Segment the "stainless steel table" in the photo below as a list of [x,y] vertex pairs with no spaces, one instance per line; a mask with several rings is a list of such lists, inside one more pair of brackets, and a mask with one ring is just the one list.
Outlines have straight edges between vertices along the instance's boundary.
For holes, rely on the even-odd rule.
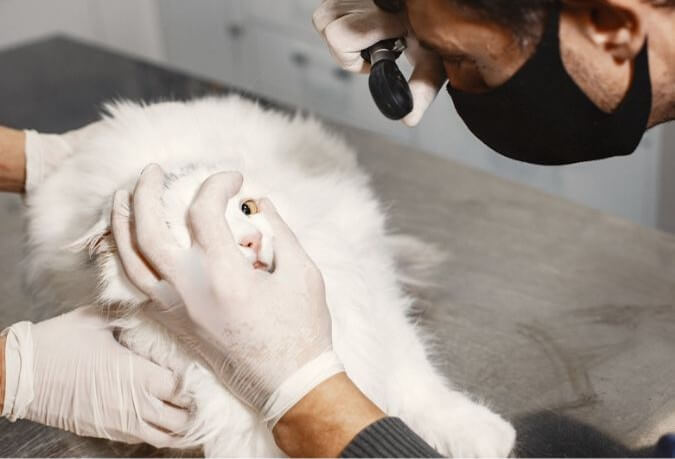
[[[421,292],[422,322],[436,333],[441,368],[459,385],[483,398],[514,421],[519,433],[518,455],[529,456],[614,456],[645,455],[660,435],[675,429],[675,236],[641,227],[460,165],[385,140],[374,134],[349,127],[334,125],[360,151],[360,162],[372,173],[378,194],[392,207],[392,227],[435,243],[449,254],[448,260],[434,275],[437,286]],[[64,38],[53,38],[0,53],[0,124],[59,132],[94,120],[99,103],[114,97],[151,100],[163,97],[185,98],[213,92],[227,92],[227,88]],[[177,454],[173,452],[83,438],[26,422],[12,424],[0,420],[0,456],[134,456]],[[32,308],[21,278],[23,228],[20,197],[0,194],[0,327],[18,320],[48,318],[51,312]]]

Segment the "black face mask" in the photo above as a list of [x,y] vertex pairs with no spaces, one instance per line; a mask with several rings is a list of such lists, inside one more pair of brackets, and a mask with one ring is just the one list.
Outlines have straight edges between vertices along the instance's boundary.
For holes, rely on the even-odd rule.
[[646,130],[652,106],[652,96],[647,43],[635,59],[632,85],[619,107],[611,114],[605,113],[590,100],[567,73],[561,58],[559,36],[560,4],[551,14],[541,41],[533,57],[506,83],[485,93],[466,93],[453,88],[448,83],[448,89],[458,113],[472,132],[482,141],[494,150],[515,160],[544,165],[559,165],[630,154],[635,151]]

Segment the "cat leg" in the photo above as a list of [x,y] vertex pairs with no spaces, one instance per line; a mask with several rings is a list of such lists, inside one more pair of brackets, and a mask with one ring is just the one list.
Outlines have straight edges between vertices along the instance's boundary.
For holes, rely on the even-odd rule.
[[401,417],[410,427],[442,454],[457,457],[506,457],[514,447],[515,431],[511,424],[485,406],[473,400],[462,392],[452,389],[446,380],[432,365],[421,341],[411,326],[409,337],[396,336],[396,343],[390,342],[389,352],[398,348],[397,362],[388,375],[386,394],[386,409],[389,415]]

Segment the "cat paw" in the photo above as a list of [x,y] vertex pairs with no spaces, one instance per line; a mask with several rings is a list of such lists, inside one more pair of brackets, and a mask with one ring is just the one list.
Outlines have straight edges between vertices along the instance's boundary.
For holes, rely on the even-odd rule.
[[509,456],[515,444],[516,432],[512,425],[497,414],[482,406],[477,405],[468,409],[450,412],[440,424],[438,428],[443,430],[443,434],[432,435],[431,440],[436,449],[442,454],[452,457],[483,458],[504,458]]

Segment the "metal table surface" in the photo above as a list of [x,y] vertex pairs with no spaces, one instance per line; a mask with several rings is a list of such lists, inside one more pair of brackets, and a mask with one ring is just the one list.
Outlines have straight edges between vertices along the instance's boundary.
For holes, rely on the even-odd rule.
[[[515,423],[519,437],[516,454],[523,456],[617,456],[644,455],[661,434],[675,429],[675,236],[639,226],[386,140],[375,134],[342,125],[332,125],[358,149],[360,161],[373,176],[376,191],[391,207],[393,228],[437,244],[450,254],[446,263],[434,274],[437,285],[420,293],[424,307],[421,322],[436,334],[442,368],[454,382],[486,400]],[[120,97],[135,99],[185,98],[229,90],[216,84],[64,38],[53,38],[0,52],[0,124],[60,133],[95,119],[101,102]],[[27,422],[10,423],[0,420],[0,456],[136,456],[185,454],[80,437]],[[21,276],[23,226],[19,196],[0,194],[0,328],[22,319],[36,320],[49,317],[50,311],[33,309]]]

